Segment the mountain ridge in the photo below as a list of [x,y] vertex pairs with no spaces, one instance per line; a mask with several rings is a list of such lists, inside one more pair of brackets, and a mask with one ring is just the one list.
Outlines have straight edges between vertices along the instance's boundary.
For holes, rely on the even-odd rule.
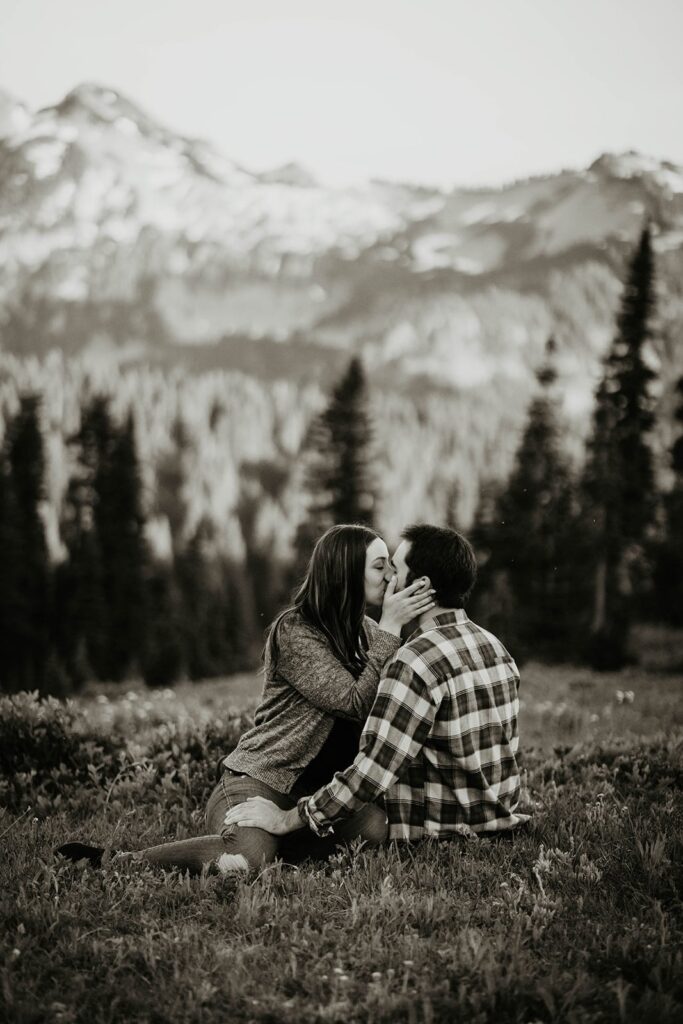
[[[353,354],[363,355],[374,407],[383,413],[377,431],[379,449],[399,438],[413,465],[382,455],[383,518],[394,530],[407,518],[445,516],[457,476],[459,519],[471,521],[482,477],[503,477],[508,469],[548,336],[556,337],[566,438],[576,455],[587,428],[600,361],[612,336],[626,261],[644,223],[651,223],[657,257],[659,304],[653,343],[661,367],[663,439],[672,382],[683,373],[683,168],[634,152],[600,155],[586,168],[530,177],[493,188],[443,189],[373,180],[349,189],[325,186],[297,163],[256,173],[225,155],[208,141],[175,134],[118,91],[84,82],[55,105],[33,112],[8,93],[0,94],[0,314],[0,354],[10,380],[0,392],[0,414],[5,417],[31,364],[41,387],[47,386],[47,365],[59,365],[72,417],[75,398],[68,375],[85,382],[87,365],[107,365],[131,404],[144,401],[152,386],[184,389],[213,397],[245,380],[256,410],[281,386],[285,410],[261,438],[262,459],[285,460],[293,479],[304,426],[294,407],[319,408],[325,389]],[[301,504],[283,492],[280,503],[264,494],[265,534],[286,547]],[[211,473],[202,464],[201,443],[210,448],[208,420],[184,410],[197,423],[197,480],[211,489]],[[169,442],[170,424],[153,426],[159,440],[145,452],[153,492],[154,460]],[[231,481],[257,453],[230,446]],[[233,510],[219,503],[225,521],[235,521],[240,489],[229,484]],[[236,431],[240,408],[229,403],[226,438]],[[298,425],[283,446],[288,414]],[[51,364],[49,353],[62,350],[67,361]],[[57,510],[61,493],[55,484],[50,501]]]

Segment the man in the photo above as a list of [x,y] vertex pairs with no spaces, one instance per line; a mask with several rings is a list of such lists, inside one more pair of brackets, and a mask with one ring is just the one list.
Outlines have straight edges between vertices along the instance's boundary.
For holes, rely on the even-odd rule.
[[321,837],[330,833],[333,824],[346,818],[364,804],[383,798],[388,816],[388,839],[415,840],[426,836],[447,837],[458,833],[484,835],[511,830],[529,817],[516,811],[521,786],[516,758],[519,671],[510,655],[497,638],[472,622],[463,609],[476,578],[476,560],[469,542],[455,531],[428,525],[413,525],[406,530],[393,558],[398,590],[423,576],[434,589],[437,607],[421,616],[414,631],[383,670],[377,695],[362,734],[359,753],[351,766],[288,812],[257,796],[229,810],[224,824],[262,828],[277,835],[308,827]]

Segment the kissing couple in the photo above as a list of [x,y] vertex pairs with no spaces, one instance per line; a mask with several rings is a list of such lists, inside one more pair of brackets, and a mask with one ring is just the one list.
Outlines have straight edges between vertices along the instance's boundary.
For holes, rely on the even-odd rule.
[[[106,858],[129,859],[197,872],[209,868],[224,874],[254,871],[279,857],[291,863],[328,857],[338,845],[359,838],[370,845],[433,838],[510,836],[529,817],[517,811],[520,794],[517,721],[519,673],[513,658],[497,638],[470,620],[464,608],[476,580],[476,559],[470,543],[455,530],[424,524],[407,527],[392,558],[382,537],[363,525],[332,526],[316,543],[302,583],[291,606],[278,615],[270,627],[264,652],[264,686],[253,724],[218,765],[218,779],[206,807],[206,835],[158,845],[133,853],[70,842],[56,851],[71,860],[86,858],[96,867]],[[368,606],[382,609],[377,622],[365,614]]]

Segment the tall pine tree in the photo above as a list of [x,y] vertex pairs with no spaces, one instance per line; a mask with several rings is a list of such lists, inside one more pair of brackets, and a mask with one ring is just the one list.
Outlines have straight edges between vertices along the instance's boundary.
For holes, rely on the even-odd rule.
[[530,405],[527,421],[507,487],[490,506],[487,518],[483,507],[473,537],[483,555],[478,603],[482,614],[492,627],[499,630],[518,658],[541,655],[553,658],[570,658],[576,655],[577,625],[577,604],[580,599],[580,580],[576,571],[578,532],[574,484],[567,458],[563,453],[556,411],[555,343],[551,338],[547,344],[545,360],[537,375],[538,393]]
[[673,481],[671,489],[664,497],[664,536],[656,551],[654,581],[656,609],[660,617],[674,625],[683,626],[683,376],[676,384],[677,404],[674,416],[679,430],[671,451],[671,468],[673,472]]
[[148,558],[144,534],[144,520],[141,498],[141,486],[133,416],[130,412],[124,423],[115,429],[108,460],[101,468],[98,478],[99,492],[95,518],[103,559],[105,595],[109,610],[109,676],[115,680],[121,680],[140,667],[144,651],[146,628],[145,578]]
[[618,315],[616,336],[604,363],[603,377],[597,389],[592,434],[588,441],[584,485],[595,569],[593,610],[590,634],[589,657],[595,668],[605,669],[620,668],[626,661],[630,624],[643,566],[642,554],[656,506],[653,459],[648,439],[654,423],[653,402],[649,389],[655,374],[647,364],[645,351],[655,304],[655,272],[650,233],[647,226],[643,231],[631,261]]
[[3,562],[0,589],[0,646],[2,650],[2,673],[4,687],[14,689],[42,689],[49,645],[50,567],[41,509],[44,498],[45,457],[40,424],[40,402],[36,395],[23,395],[20,400],[19,410],[8,424],[0,467],[0,546]]
[[114,423],[106,396],[95,396],[82,410],[80,430],[71,440],[77,451],[78,466],[67,490],[63,531],[69,557],[58,573],[59,602],[63,620],[61,632],[67,649],[64,653],[77,677],[92,673],[102,679],[122,680],[141,665],[144,654],[146,612],[144,589],[147,555],[143,534],[144,526],[138,465],[132,416],[120,427]]
[[327,408],[311,425],[304,447],[304,452],[309,461],[306,483],[309,499],[308,515],[298,530],[296,541],[296,570],[299,575],[317,538],[329,527],[336,524],[353,523],[373,526],[376,502],[376,493],[370,463],[372,433],[368,408],[367,386],[361,360],[354,356],[345,373],[333,388]]

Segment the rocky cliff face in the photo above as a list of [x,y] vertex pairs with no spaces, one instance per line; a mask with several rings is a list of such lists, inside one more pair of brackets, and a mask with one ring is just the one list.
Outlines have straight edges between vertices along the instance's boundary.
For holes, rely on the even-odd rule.
[[[302,507],[295,462],[308,417],[320,406],[326,386],[354,352],[362,355],[371,381],[384,527],[393,534],[407,518],[443,517],[449,505],[465,526],[471,518],[481,477],[502,477],[508,470],[545,341],[553,333],[558,343],[568,442],[578,454],[602,354],[611,336],[624,261],[646,218],[653,224],[659,271],[659,322],[653,352],[663,371],[661,434],[666,441],[668,384],[683,371],[683,169],[636,153],[606,154],[586,169],[516,182],[499,189],[439,191],[376,181],[350,191],[324,187],[296,164],[254,175],[203,141],[177,135],[114,90],[86,83],[52,107],[34,113],[6,93],[0,96],[0,351],[2,409],[11,410],[19,387],[37,387],[45,394],[51,461],[49,516],[58,550],[58,510],[68,465],[64,444],[84,390],[96,386],[112,391],[119,406],[132,405],[137,415],[151,511],[161,538],[165,513],[157,501],[157,466],[170,453],[174,419],[187,421],[192,444],[185,458],[191,519],[205,515],[215,521],[225,547],[239,553],[245,530],[284,550]],[[246,492],[254,523],[239,518]]]

